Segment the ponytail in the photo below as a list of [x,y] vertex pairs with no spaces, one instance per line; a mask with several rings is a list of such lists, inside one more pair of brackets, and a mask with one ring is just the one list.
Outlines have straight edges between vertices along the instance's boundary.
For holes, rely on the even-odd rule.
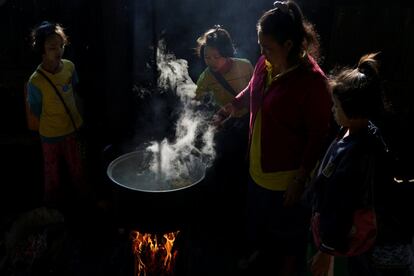
[[383,93],[379,76],[379,63],[376,57],[379,53],[371,53],[361,57],[356,68],[352,69],[345,68],[338,73],[331,77],[332,94],[340,101],[343,110],[348,118],[367,118],[376,121],[384,111]]
[[376,57],[379,53],[378,51],[377,53],[373,53],[365,55],[361,57],[358,63],[357,70],[362,73],[366,75],[368,78],[373,79],[378,77],[379,73],[379,63],[377,59],[376,61]]
[[319,59],[319,49],[320,47],[319,36],[316,31],[313,24],[308,21],[303,15],[302,11],[296,3],[292,1],[286,1],[287,5],[289,9],[293,16],[295,24],[299,25],[297,28],[302,30],[303,35],[301,38],[302,43],[301,47],[302,51],[304,51],[310,55],[317,60]]
[[316,60],[319,60],[320,56],[320,45],[319,36],[315,29],[313,24],[312,24],[306,20],[304,20],[303,24],[305,32],[305,38],[304,42],[303,49]]

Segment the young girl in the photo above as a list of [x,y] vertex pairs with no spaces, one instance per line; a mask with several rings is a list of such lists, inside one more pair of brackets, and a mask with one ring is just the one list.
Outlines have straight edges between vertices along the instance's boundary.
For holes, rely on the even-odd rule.
[[[235,58],[235,49],[229,32],[225,29],[219,26],[215,26],[207,31],[197,39],[197,53],[206,66],[206,68],[199,77],[197,82],[196,99],[201,101],[203,108],[212,108],[214,113],[219,108],[231,102],[237,94],[247,86],[253,72],[253,67],[247,59]],[[246,170],[240,173],[240,168],[246,167],[245,157],[248,135],[248,110],[244,109],[233,115],[232,119],[227,121],[225,126],[217,130],[215,137],[215,147],[217,155],[213,163],[214,173],[214,177],[211,182],[212,192],[214,196],[218,195],[218,204],[214,204],[219,210],[210,213],[220,214],[224,217],[239,217],[243,215],[245,188],[242,184],[246,182],[247,176]],[[229,221],[229,227],[233,232],[237,231],[235,223]],[[236,204],[228,205],[228,198],[236,198]],[[205,99],[211,99],[209,103],[206,103]],[[216,219],[216,215],[211,219]]]
[[[201,74],[197,82],[196,99],[200,100],[204,96],[211,91],[214,102],[218,107],[222,107],[232,101],[237,94],[246,87],[253,73],[253,68],[251,64],[248,60],[234,57],[235,51],[231,37],[227,30],[219,26],[215,26],[214,28],[210,29],[197,39],[198,46],[196,48],[198,56],[200,57],[207,67]],[[244,109],[235,116],[240,117],[248,112]],[[223,85],[223,80],[228,83]]]
[[[382,162],[384,161],[384,147],[381,140],[378,128],[369,120],[377,117],[381,106],[381,93],[378,75],[378,64],[373,53],[361,58],[356,69],[345,69],[334,76],[331,82],[334,105],[332,109],[336,122],[343,128],[338,137],[328,149],[315,177],[312,188],[314,192],[313,207],[313,219],[319,216],[319,233],[320,245],[316,254],[312,260],[311,270],[313,275],[327,275],[334,253],[339,252],[345,255],[350,248],[349,238],[351,231],[354,212],[364,204],[364,192],[370,192],[371,197],[374,191],[385,179],[380,175]],[[363,266],[357,257],[349,257],[348,262],[348,269],[352,275],[371,275],[368,270],[360,271]],[[374,172],[375,174],[367,176]]]
[[67,37],[61,25],[48,22],[43,22],[34,28],[31,35],[33,48],[37,54],[41,56],[41,63],[30,77],[27,87],[28,93],[27,100],[31,110],[39,119],[39,132],[42,144],[44,159],[44,175],[45,179],[44,194],[44,200],[47,205],[56,205],[62,198],[61,160],[63,160],[75,186],[80,195],[85,192],[85,188],[83,178],[81,157],[75,132],[82,124],[82,119],[75,104],[74,93],[74,86],[78,83],[78,79],[74,64],[68,60],[62,59],[64,48],[67,43]]

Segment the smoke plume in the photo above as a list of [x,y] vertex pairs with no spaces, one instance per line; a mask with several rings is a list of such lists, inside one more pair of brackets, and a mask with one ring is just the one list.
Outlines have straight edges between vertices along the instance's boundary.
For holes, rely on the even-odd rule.
[[151,171],[161,173],[162,177],[171,178],[176,178],[182,175],[188,175],[190,170],[189,165],[194,158],[202,158],[206,165],[210,165],[215,156],[214,141],[213,142],[215,128],[209,124],[209,119],[212,114],[201,110],[199,107],[200,103],[194,100],[196,86],[188,74],[188,68],[187,61],[183,59],[178,59],[172,54],[167,52],[165,45],[162,41],[158,44],[157,61],[157,66],[159,74],[158,81],[158,86],[161,91],[174,91],[179,98],[182,106],[180,107],[178,119],[175,128],[175,140],[171,142],[165,138],[161,141],[153,141],[147,149],[154,153],[154,159],[151,166]]

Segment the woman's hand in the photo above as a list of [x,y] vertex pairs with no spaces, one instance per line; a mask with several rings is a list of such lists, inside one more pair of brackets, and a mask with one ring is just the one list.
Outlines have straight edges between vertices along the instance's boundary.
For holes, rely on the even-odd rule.
[[284,203],[283,203],[285,207],[290,207],[292,206],[299,201],[303,193],[306,180],[305,178],[296,178],[288,185],[287,189],[284,194]]
[[318,251],[313,257],[311,260],[311,269],[310,269],[313,276],[327,276],[330,268],[332,256],[326,253],[324,253],[320,251]]
[[212,123],[214,126],[218,127],[222,126],[225,121],[232,117],[236,110],[234,106],[230,103],[224,106],[213,116]]

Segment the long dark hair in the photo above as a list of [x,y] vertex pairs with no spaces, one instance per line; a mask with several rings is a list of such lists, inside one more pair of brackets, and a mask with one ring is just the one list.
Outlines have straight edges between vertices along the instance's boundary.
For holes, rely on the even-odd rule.
[[305,19],[300,8],[294,1],[289,0],[284,2],[276,1],[273,9],[267,11],[262,15],[257,24],[257,30],[265,35],[268,35],[274,38],[279,44],[284,44],[287,40],[291,40],[293,44],[288,58],[294,59],[301,55],[304,50],[310,55],[317,60],[319,57],[319,37],[315,30],[313,25]]

